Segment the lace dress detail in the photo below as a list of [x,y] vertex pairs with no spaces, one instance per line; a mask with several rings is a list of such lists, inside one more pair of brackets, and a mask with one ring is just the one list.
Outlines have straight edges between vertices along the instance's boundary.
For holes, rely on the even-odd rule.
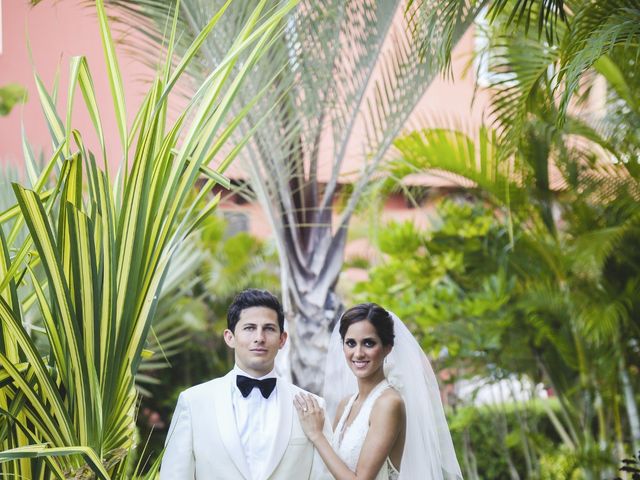
[[[356,417],[347,428],[345,424],[350,413],[357,395],[353,395],[349,400],[339,421],[336,427],[333,438],[332,445],[337,454],[354,473],[369,427],[369,419],[371,411],[375,402],[384,391],[392,386],[386,380],[382,380],[370,393],[362,405]],[[388,457],[382,467],[375,480],[397,480],[399,474]]]

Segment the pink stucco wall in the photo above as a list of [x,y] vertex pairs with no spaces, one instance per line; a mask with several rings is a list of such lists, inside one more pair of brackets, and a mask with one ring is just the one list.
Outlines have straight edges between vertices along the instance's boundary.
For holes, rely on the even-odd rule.
[[[38,98],[33,72],[37,71],[48,89],[52,90],[57,71],[59,75],[58,111],[60,115],[65,115],[70,59],[74,56],[83,55],[87,57],[94,81],[105,132],[107,145],[112,145],[109,155],[118,155],[120,144],[115,121],[95,10],[79,1],[67,0],[61,1],[45,0],[35,7],[30,7],[28,0],[0,0],[2,11],[2,51],[0,55],[0,84],[17,83],[27,87],[29,97],[26,105],[19,105],[6,117],[0,117],[0,164],[22,165],[21,126],[24,125],[29,141],[37,155],[40,150],[50,154],[50,138]],[[140,102],[144,88],[143,78],[148,78],[145,67],[120,51],[119,57],[125,89],[129,120]],[[83,106],[81,96],[78,90],[73,124],[80,130],[89,146],[95,149],[96,141],[88,114]]]
[[[474,102],[475,71],[473,67],[468,68],[475,47],[474,32],[471,28],[459,42],[452,54],[452,64],[451,75],[437,77],[429,86],[406,123],[403,131],[408,132],[414,129],[432,127],[445,127],[461,129],[470,133],[475,131],[482,121],[489,98],[486,91],[479,91]],[[359,166],[363,159],[362,144],[365,137],[365,130],[362,118],[356,124],[347,149],[347,160],[343,168],[343,172],[359,172]],[[423,182],[435,186],[450,186],[453,182],[440,178],[422,177]],[[350,179],[347,173],[345,180]],[[376,75],[377,71],[372,80],[376,80]]]
[[[0,117],[0,164],[22,164],[21,130],[23,123],[30,143],[36,151],[50,152],[49,134],[39,104],[32,70],[37,71],[49,89],[53,87],[56,71],[60,72],[59,84],[61,88],[58,100],[59,111],[64,113],[67,94],[66,89],[70,57],[78,55],[86,56],[93,74],[105,130],[107,145],[111,146],[110,156],[118,155],[120,143],[114,117],[96,16],[93,8],[80,0],[44,0],[36,7],[30,7],[28,0],[0,0],[2,12],[2,30],[3,50],[0,54],[0,85],[12,82],[24,85],[28,89],[29,97],[27,104],[18,107],[7,117]],[[473,32],[469,31],[453,53],[453,79],[439,78],[431,85],[407,125],[408,129],[423,125],[426,118],[431,124],[473,127],[480,123],[487,97],[483,92],[471,108],[474,81],[473,69],[464,77],[463,72],[469,61],[474,48]],[[147,69],[120,48],[119,54],[130,121],[141,99],[149,75]],[[362,160],[361,141],[364,135],[364,128],[361,121],[356,127],[348,148],[348,158],[343,171],[358,171],[358,165]],[[87,112],[80,106],[74,110],[75,127],[81,130],[87,143],[95,149],[96,144]],[[330,161],[326,161],[326,172],[321,172],[320,177],[329,177]],[[332,151],[331,141],[325,141],[322,146],[328,153]],[[117,40],[123,39],[123,34],[116,34]],[[29,58],[28,41],[33,58]],[[123,41],[131,43],[130,35]],[[230,173],[237,169],[237,164]]]

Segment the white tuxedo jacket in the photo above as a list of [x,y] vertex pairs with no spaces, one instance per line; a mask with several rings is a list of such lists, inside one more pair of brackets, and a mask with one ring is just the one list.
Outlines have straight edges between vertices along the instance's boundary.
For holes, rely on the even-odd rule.
[[[236,375],[231,372],[225,376],[190,388],[180,394],[168,434],[160,474],[160,480],[251,480],[249,469],[235,421],[232,399],[232,384]],[[279,378],[277,388],[280,413],[278,431],[264,480],[301,480],[325,478],[326,471],[312,444],[304,434],[293,404],[295,394],[305,391]],[[330,433],[329,420],[325,420],[325,434]]]

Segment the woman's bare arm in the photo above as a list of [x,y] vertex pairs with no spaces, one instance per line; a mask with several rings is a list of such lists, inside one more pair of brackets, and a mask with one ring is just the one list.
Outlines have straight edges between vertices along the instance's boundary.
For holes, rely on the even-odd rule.
[[363,446],[355,473],[351,471],[334,450],[322,432],[322,426],[324,422],[324,414],[314,398],[310,396],[303,397],[297,396],[294,403],[298,412],[303,429],[315,447],[327,467],[336,480],[373,480],[380,470],[384,462],[389,455],[401,429],[404,428],[404,404],[400,396],[394,392],[384,393],[375,403],[370,418],[370,427]]
[[373,479],[380,470],[391,452],[406,424],[404,403],[400,395],[396,391],[388,390],[376,400],[370,415],[368,432],[361,450],[356,469],[358,479],[362,478]]

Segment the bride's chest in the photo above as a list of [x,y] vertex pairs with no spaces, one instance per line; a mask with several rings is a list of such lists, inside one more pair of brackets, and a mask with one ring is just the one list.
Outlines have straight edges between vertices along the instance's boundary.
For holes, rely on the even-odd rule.
[[337,441],[337,446],[341,450],[347,451],[357,447],[361,447],[369,428],[369,416],[366,411],[361,411],[361,405],[354,404],[350,410],[345,413],[343,420],[339,426],[339,429],[334,437]]

